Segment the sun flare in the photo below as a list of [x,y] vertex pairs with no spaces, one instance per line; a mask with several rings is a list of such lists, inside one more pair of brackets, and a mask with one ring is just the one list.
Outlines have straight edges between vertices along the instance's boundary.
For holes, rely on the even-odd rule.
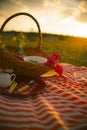
[[[66,35],[70,35],[74,36],[87,37],[87,8],[83,2],[75,0],[62,0],[55,0],[55,3],[54,1],[47,0],[37,1],[33,0],[33,1],[22,0],[23,2],[20,1],[8,0],[8,4],[6,1],[2,1],[0,4],[0,10],[1,8],[0,17],[0,25],[2,25],[2,24],[6,18],[11,16],[11,15],[16,13],[19,12],[25,12],[30,14],[34,16],[38,21],[40,25],[42,34],[43,33],[48,33]],[[32,31],[34,32],[38,32],[37,26],[33,20],[27,16],[18,16],[11,21],[5,29],[7,31],[21,31],[28,32]],[[8,8],[8,12],[7,10]]]

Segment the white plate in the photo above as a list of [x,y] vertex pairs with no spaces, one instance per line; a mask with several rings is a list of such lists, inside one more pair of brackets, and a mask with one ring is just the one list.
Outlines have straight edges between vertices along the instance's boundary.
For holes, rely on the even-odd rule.
[[48,61],[47,60],[47,59],[43,57],[39,56],[26,56],[22,59],[24,59],[24,61],[34,63],[38,64],[42,64]]

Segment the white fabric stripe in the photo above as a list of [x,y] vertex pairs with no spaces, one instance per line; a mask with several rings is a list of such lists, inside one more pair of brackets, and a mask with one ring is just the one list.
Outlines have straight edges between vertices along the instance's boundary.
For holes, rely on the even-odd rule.
[[[55,119],[54,116],[50,116],[44,120],[38,119],[39,118],[29,117],[25,118],[27,117],[24,118],[23,116],[23,118],[19,117],[5,117],[5,118],[1,116],[0,119],[0,120],[5,121],[3,120],[13,121],[17,121],[17,123],[23,122],[22,123],[26,124],[26,121],[32,121],[34,124],[34,121],[38,122],[39,124],[41,121],[45,124],[47,124],[51,122],[52,124],[52,122],[51,121]],[[53,123],[56,122],[56,124],[59,124],[59,121],[56,119]],[[12,124],[12,123],[11,122],[11,124]]]
[[[22,106],[24,106],[23,108],[21,107],[21,103],[19,107],[19,104],[15,104],[15,107],[14,106],[9,106],[9,103],[8,106],[5,104],[5,105],[0,104],[1,107],[4,107],[9,109],[12,109],[12,110],[18,110],[18,109],[21,109],[22,110],[23,109],[23,110],[27,110],[28,107],[28,110],[31,110],[35,112],[35,110],[42,109],[42,108],[39,107],[46,107],[46,103],[45,106],[44,106],[44,103],[38,101],[38,104],[37,104],[38,106],[35,105],[34,103],[34,106],[31,105],[29,104],[26,104],[27,106],[25,106],[25,104],[22,105]],[[54,107],[57,107],[57,106],[59,107],[63,105],[62,102],[65,102],[65,100],[58,100],[58,104],[57,105],[55,100],[55,104],[53,103],[53,100],[50,99],[50,98],[47,99],[47,98],[44,99],[48,100],[50,104],[54,104]],[[78,105],[76,105],[78,109],[78,106],[79,106],[80,110],[84,111],[83,110],[85,111],[84,109],[81,109],[82,107],[86,107],[86,104],[84,104],[82,105],[82,104],[78,104]],[[70,105],[70,102],[73,104],[74,106],[75,104],[74,105],[72,101],[69,101],[67,102]],[[76,103],[79,103],[79,101],[75,101]],[[63,108],[60,109],[63,110]],[[65,110],[66,108],[64,108]],[[47,102],[47,101],[46,101]],[[61,103],[61,104],[60,104]],[[18,106],[17,105],[18,105]],[[68,106],[69,107],[69,106]],[[70,108],[69,108],[70,109]],[[72,108],[71,109],[72,109]]]
[[[57,104],[57,100],[55,100],[53,101],[53,100],[50,100],[50,98],[44,98],[46,99],[49,100],[49,103],[53,104],[54,105],[54,107],[60,106],[59,107],[63,105],[64,105],[63,102],[65,102],[65,100],[62,100],[60,101],[60,100],[58,100],[58,104]],[[21,108],[21,106],[16,106],[16,107],[13,107],[13,106],[2,105],[1,103],[0,106],[3,106],[4,107],[6,106],[7,108],[9,108],[9,109],[12,108],[13,110],[16,110],[16,107],[17,107],[17,110],[18,108],[20,109]],[[77,108],[76,109],[78,109],[78,110],[83,110],[81,109],[82,107],[86,107],[86,104],[83,104],[83,105],[82,104],[79,104],[76,106]],[[44,104],[38,104],[38,106],[33,109],[37,109],[37,110],[40,109],[40,107],[44,107]],[[72,109],[71,107],[69,108],[69,106],[74,104],[70,104],[70,102],[72,103],[74,103],[71,101],[70,102],[66,102],[68,106],[68,108],[64,108],[64,109]],[[27,108],[30,108],[30,111],[32,107],[28,107],[28,104],[27,107],[24,107],[23,109],[27,109]],[[78,103],[77,101],[76,103]],[[62,107],[61,109],[63,109]],[[79,106],[79,109],[78,106]],[[55,106],[55,105],[57,105]],[[80,108],[81,107],[81,108]],[[83,109],[84,110],[84,109]]]
[[[19,116],[18,118],[20,118],[20,116],[26,116],[26,117],[23,117],[23,119],[26,118],[28,119],[29,116],[32,116],[33,119],[34,117],[38,118],[38,115],[36,115],[35,113],[28,113],[28,112],[15,112],[13,113],[13,112],[7,112],[7,111],[3,111],[2,109],[1,113],[3,113],[3,114],[7,114],[7,116],[9,116],[12,115],[13,117],[10,118],[14,118],[14,116],[16,116],[16,115]],[[79,116],[78,114],[79,114],[78,112],[74,112],[74,113],[65,113],[63,114],[63,119],[68,120],[68,119],[72,119],[73,120],[73,117],[75,121],[75,117],[74,117],[74,114],[75,116],[77,115],[77,116]],[[49,118],[51,118],[51,116],[54,117],[53,119],[56,117],[54,115],[49,115],[49,113],[48,112],[43,113],[39,116],[39,119],[42,119],[45,118],[46,116],[49,115]],[[84,120],[86,120],[86,118],[83,118],[83,119],[82,118],[81,119],[78,119],[78,120],[81,120],[82,121],[83,120],[84,123]],[[2,116],[4,118],[4,116]],[[72,116],[71,118],[70,116]],[[33,116],[34,116],[34,117]],[[86,116],[87,117],[87,116]],[[22,117],[21,118],[22,118]],[[76,120],[77,120],[77,119]],[[44,121],[43,122],[44,122]]]
[[6,96],[0,95],[0,101],[1,99],[8,102],[10,101],[11,103],[14,102],[14,103],[17,102],[21,102],[22,103],[27,101],[28,99],[29,102],[32,101],[31,98],[27,97],[23,98],[19,98],[8,96]]
[[9,106],[9,103],[8,106],[5,104],[0,104],[0,108],[1,107],[11,110],[28,110],[36,112],[35,111],[33,108],[34,107],[28,107],[30,106],[25,107],[17,106],[17,104],[14,108],[14,106]]
[[65,118],[63,115],[63,120],[67,122],[67,124],[68,125],[70,125],[70,123],[68,123],[68,121],[71,121],[69,120],[74,121],[75,121],[79,123],[86,123],[87,121],[86,119],[87,119],[87,118],[80,118],[78,120],[73,116],[74,117],[70,116],[72,117],[65,116]]
[[5,121],[3,120],[12,121],[16,121],[20,123],[21,121],[22,123],[25,122],[26,124],[26,121],[38,121],[38,119],[33,117],[32,118],[28,117],[26,118],[22,117],[24,118],[18,117],[12,117],[6,116],[8,117],[4,116],[6,117],[0,116],[0,120]]
[[[63,88],[61,88],[63,86],[59,84],[59,85],[55,83],[55,85],[54,84],[53,85],[55,87],[56,90],[55,91],[54,90],[52,92],[57,92],[59,88],[59,90],[62,90],[63,92],[60,93],[60,96],[63,96],[64,94],[68,93],[68,94],[72,95],[74,97],[80,98],[79,96],[77,96],[77,94],[74,93],[74,92],[69,89],[66,90],[66,88],[67,86],[65,86],[65,88],[63,89]],[[83,99],[81,94],[81,100],[84,100],[84,98]],[[85,98],[87,97],[85,96]],[[52,83],[51,83],[52,84]],[[78,93],[79,94],[79,93]]]
[[[45,93],[45,98],[48,99],[50,103],[51,102],[53,98],[58,98],[58,100],[59,102],[62,102],[67,100],[67,102],[71,102],[72,103],[72,102],[79,102],[81,100],[77,99],[77,100],[73,100],[73,101],[69,99],[72,98],[72,96],[63,97],[63,96],[61,97],[61,95],[55,96],[55,95],[52,95],[52,93],[51,93],[51,97],[50,94],[47,94],[47,98]],[[20,102],[10,102],[9,100],[7,103],[9,103],[9,106],[10,104],[14,105],[14,106],[17,105],[17,106],[28,106],[28,105],[32,107],[33,105],[37,105],[39,104],[42,103],[41,97],[38,97],[38,99],[35,100],[33,102],[30,102],[30,101],[25,101],[21,103]],[[3,101],[3,100],[1,102],[3,102],[6,103],[6,101]],[[61,99],[60,101],[59,99]],[[23,104],[23,103],[25,103]],[[68,99],[68,100],[67,99]]]
[[[42,118],[46,116],[50,111],[48,112],[47,113],[47,108],[43,107],[45,108],[40,109],[42,110],[36,111],[35,110],[35,114],[32,110],[31,113],[29,111],[29,115],[31,115],[36,116],[40,114],[40,118]],[[26,115],[24,116],[28,115],[28,111],[27,113],[25,108],[25,113],[24,111],[20,112],[18,111],[17,113],[17,111],[13,113],[13,112],[5,110],[0,110],[0,113],[12,115],[19,115],[17,116],[22,115]],[[75,115],[81,115],[81,112],[75,110],[75,111],[71,113],[72,112],[66,112],[68,113],[61,112],[63,111],[70,110],[66,108],[64,108],[61,110],[60,108],[59,112],[64,114],[65,116],[69,115],[67,116],[75,116],[73,115],[77,116]],[[45,113],[44,111],[45,109]],[[72,109],[71,108],[71,110],[72,110]],[[86,110],[85,111],[86,113]],[[84,112],[84,111],[83,110],[83,112]],[[51,113],[52,113],[53,112],[51,112]],[[85,114],[85,116],[86,116],[86,115]]]
[[[24,106],[24,108],[29,107],[33,108],[33,107],[38,107],[38,109],[42,106],[44,106],[44,104],[46,105],[45,103],[43,103],[43,100],[40,97],[37,103],[33,103],[33,105],[28,103],[27,104],[21,104],[21,103],[7,103],[4,101],[4,103],[6,103],[5,105],[7,106],[7,104],[8,104],[9,107],[12,108],[13,107],[14,110],[16,107],[13,106],[17,106],[17,108],[20,108],[21,106]],[[49,97],[44,99],[46,99],[46,102],[53,103],[53,101],[50,99],[55,98],[55,96],[52,96],[51,98]],[[59,102],[64,102],[65,100],[62,100],[60,101],[60,100],[58,100]],[[57,100],[55,101],[55,105],[57,103]],[[9,106],[9,105],[12,105],[12,106]],[[68,101],[71,102],[71,101]],[[41,99],[41,100],[40,100]],[[3,102],[2,103],[3,103]]]
[[[25,112],[27,111],[23,112],[25,111],[21,112],[11,112],[3,110],[0,110],[1,115],[2,114],[5,114],[9,116],[12,116],[10,115],[15,116],[33,116],[37,117],[38,115],[36,113],[30,112]],[[4,118],[4,115],[3,116]]]
[[[4,123],[0,124],[0,126],[4,126],[4,127],[14,127],[14,128],[22,128],[25,127],[26,129],[31,128],[32,129],[32,128],[42,128],[46,130],[52,130],[55,126],[58,125],[58,122],[54,122],[50,124],[49,126],[47,125],[46,127],[45,125],[37,124],[36,123],[32,123],[32,124],[17,124],[15,125],[15,124],[9,124],[9,123],[6,123],[4,124]],[[62,129],[62,126],[58,130],[65,130],[64,128]],[[39,130],[39,129],[38,129]],[[66,130],[67,130],[67,129]]]
[[[0,106],[3,108],[1,109],[6,108],[10,110],[15,110],[19,111],[17,110],[23,111],[21,110],[26,111],[27,110],[28,112],[28,110],[36,112],[41,112],[44,110],[48,110],[48,107],[46,105],[42,104],[41,104],[37,107],[33,109],[29,107],[23,107],[25,108],[15,106],[15,107],[8,106],[3,104],[0,104]],[[60,104],[59,105],[60,107]],[[6,109],[6,111],[7,111],[7,110]],[[40,111],[38,111],[38,110],[39,110]]]
[[87,130],[83,128],[86,127],[87,127],[87,124],[83,123],[84,124],[81,124],[71,127],[70,130],[76,130],[80,129],[83,130]]
[[[17,102],[22,104],[24,101],[24,104],[27,103],[33,104],[33,102],[36,103],[39,101],[39,96],[38,98],[31,100],[29,97],[28,101],[26,98],[26,101],[24,100],[25,101],[17,100]],[[81,98],[79,97],[78,96],[74,94],[71,96],[72,93],[70,92],[68,92],[69,90],[67,92],[64,92],[57,95],[54,97],[60,96],[64,98],[64,96],[64,94],[68,93],[69,94],[71,95],[66,97],[65,98],[66,99],[68,99],[68,101],[70,97],[71,98],[73,96],[77,98]],[[56,91],[51,91],[49,94],[53,95],[51,94],[54,93],[58,91],[59,90],[54,90]],[[15,98],[12,102],[9,103],[15,104],[16,102]],[[83,100],[85,100],[84,98]],[[64,91],[64,90],[63,89],[63,91]],[[6,101],[6,98],[5,99]],[[82,101],[82,98],[81,99]],[[14,102],[14,100],[15,100],[15,101]]]

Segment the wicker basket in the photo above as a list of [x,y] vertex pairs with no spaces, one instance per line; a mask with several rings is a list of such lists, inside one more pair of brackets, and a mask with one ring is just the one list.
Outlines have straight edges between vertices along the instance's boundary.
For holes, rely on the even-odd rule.
[[[4,68],[5,69],[13,69],[16,75],[32,76],[35,77],[35,76],[39,76],[44,73],[52,69],[52,67],[44,65],[45,64],[36,64],[28,62],[22,61],[18,59],[12,55],[13,51],[15,54],[18,49],[17,47],[7,46],[8,47],[3,47],[3,43],[0,43],[0,66]],[[0,37],[2,34],[3,30],[5,26],[9,21],[10,20],[15,17],[21,15],[25,15],[31,17],[35,22],[38,28],[39,37],[39,41],[37,46],[36,48],[30,47],[23,48],[27,55],[27,56],[34,55],[32,56],[39,54],[37,53],[42,53],[40,54],[44,56],[48,55],[41,49],[42,40],[42,36],[40,27],[38,21],[30,14],[23,12],[19,12],[21,13],[17,13],[13,15],[6,19],[6,20],[2,25],[0,31]]]

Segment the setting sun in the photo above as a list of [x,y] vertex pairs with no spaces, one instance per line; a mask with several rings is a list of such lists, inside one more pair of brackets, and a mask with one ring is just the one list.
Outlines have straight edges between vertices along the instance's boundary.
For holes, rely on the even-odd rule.
[[[48,33],[57,34],[68,35],[84,37],[87,37],[87,15],[86,17],[87,10],[85,5],[87,4],[86,2],[87,2],[86,0],[82,1],[82,0],[79,1],[75,0],[69,0],[71,1],[66,0],[62,1],[63,0],[52,0],[54,1],[46,0],[40,0],[39,2],[34,0],[32,1],[23,0],[21,1],[8,0],[6,1],[1,1],[0,6],[1,11],[0,16],[1,22],[0,20],[0,24],[1,26],[6,19],[7,18],[12,15],[19,12],[24,12],[28,13],[32,15],[36,18],[40,25],[42,33]],[[4,30],[24,31],[27,32],[31,31],[36,32],[37,30],[37,28],[33,20],[32,19],[25,16],[19,16],[19,17],[12,19],[14,20],[9,21],[8,26],[7,24]],[[8,7],[8,12],[7,10]]]

